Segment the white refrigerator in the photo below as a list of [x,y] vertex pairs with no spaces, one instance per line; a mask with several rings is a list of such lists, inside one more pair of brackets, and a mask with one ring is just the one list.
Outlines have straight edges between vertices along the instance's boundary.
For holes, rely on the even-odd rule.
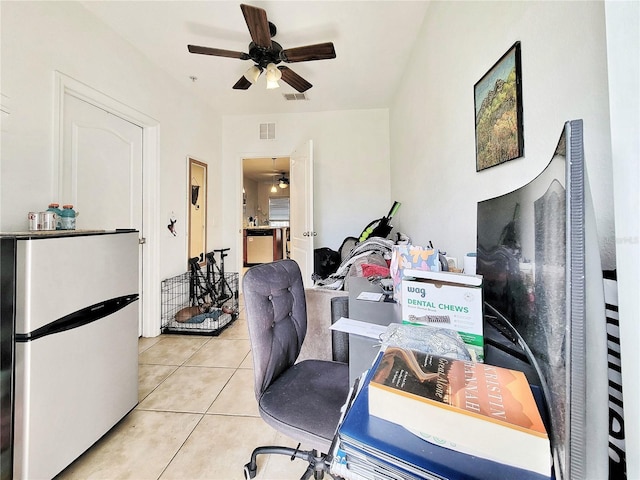
[[[51,479],[71,463],[126,415],[138,402],[138,355],[139,279],[138,232],[130,230],[102,232],[54,232],[14,235],[14,265],[3,255],[2,266],[3,285],[13,275],[15,287],[14,301],[15,323],[15,393],[13,412],[13,479]],[[3,238],[3,248],[11,243],[10,238]]]

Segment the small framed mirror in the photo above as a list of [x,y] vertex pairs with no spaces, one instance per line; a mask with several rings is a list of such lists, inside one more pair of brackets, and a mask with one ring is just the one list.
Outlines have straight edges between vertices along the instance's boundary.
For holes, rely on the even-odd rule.
[[188,183],[189,219],[188,230],[189,234],[188,255],[187,263],[191,258],[198,257],[200,264],[204,265],[205,261],[206,247],[207,215],[207,164],[193,158],[189,158],[189,185]]

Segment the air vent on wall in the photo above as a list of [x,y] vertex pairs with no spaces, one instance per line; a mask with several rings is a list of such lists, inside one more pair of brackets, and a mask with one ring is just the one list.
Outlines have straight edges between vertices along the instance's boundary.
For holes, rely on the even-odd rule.
[[275,139],[275,123],[262,123],[264,124],[260,124],[260,139]]
[[284,93],[283,95],[285,99],[285,100],[289,101],[308,100],[308,98],[305,93]]

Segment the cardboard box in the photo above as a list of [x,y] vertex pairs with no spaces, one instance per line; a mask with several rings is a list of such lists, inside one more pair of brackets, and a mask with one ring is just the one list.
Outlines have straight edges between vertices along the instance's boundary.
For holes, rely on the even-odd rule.
[[442,271],[438,272],[415,270],[405,270],[401,284],[402,296],[401,302],[403,323],[435,326],[457,331],[471,353],[473,361],[484,362],[484,356],[482,277],[478,275],[467,275]]

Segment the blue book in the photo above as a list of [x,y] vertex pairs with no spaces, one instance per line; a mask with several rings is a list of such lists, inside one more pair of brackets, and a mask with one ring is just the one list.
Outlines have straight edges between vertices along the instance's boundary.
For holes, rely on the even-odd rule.
[[363,386],[353,402],[338,430],[339,438],[346,450],[350,446],[371,456],[377,461],[382,461],[424,478],[438,478],[462,480],[516,479],[523,480],[549,480],[549,477],[532,472],[452,450],[427,441],[410,432],[400,425],[369,415],[368,404],[368,386],[370,377],[375,370],[380,357],[379,355],[374,364],[368,373]]

